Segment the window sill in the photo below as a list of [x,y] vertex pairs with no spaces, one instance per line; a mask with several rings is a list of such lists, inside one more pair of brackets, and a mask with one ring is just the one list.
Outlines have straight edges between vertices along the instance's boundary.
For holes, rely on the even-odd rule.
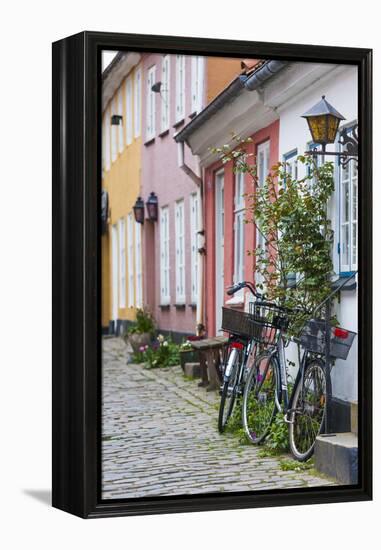
[[153,142],[154,144],[155,138],[156,137],[153,137],[151,138],[146,141],[145,141],[144,145],[147,146],[152,144]]
[[237,307],[243,307],[244,305],[244,298],[242,295],[234,296],[228,300],[225,301],[225,305]]
[[[357,286],[357,282],[355,278],[356,277],[353,277],[349,279],[349,275],[345,275],[339,274],[338,278],[335,281],[331,282],[331,286],[332,290],[336,290],[337,289],[342,285],[343,285],[340,290],[341,291],[351,291],[356,290]],[[344,284],[345,280],[348,280],[346,284]]]
[[164,130],[160,133],[159,132],[159,137],[162,138],[169,134],[169,128],[168,128]]
[[172,127],[176,129],[177,128],[181,125],[184,124],[184,120],[185,122],[184,118],[182,118],[174,123]]
[[197,113],[197,111],[193,111],[190,115],[189,113],[189,118],[192,119],[196,117]]
[[159,304],[159,306],[158,307],[163,310],[165,309],[169,309],[170,308],[170,304],[169,303],[167,304]]
[[176,303],[175,302],[174,307],[177,309],[185,309],[185,303]]
[[187,305],[189,306],[187,307],[193,308],[191,309],[195,309],[197,308],[197,304],[195,303],[191,303]]

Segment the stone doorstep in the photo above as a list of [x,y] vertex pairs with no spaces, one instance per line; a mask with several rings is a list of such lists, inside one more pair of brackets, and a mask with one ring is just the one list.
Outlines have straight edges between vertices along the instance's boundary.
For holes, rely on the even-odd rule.
[[349,432],[345,433],[329,434],[328,436],[320,435],[316,440],[314,453],[315,461],[315,468],[320,472],[336,479],[342,484],[356,484],[358,479],[358,442],[357,437],[354,433]]
[[201,370],[200,363],[198,362],[188,362],[190,363],[185,363],[184,370],[185,377],[186,376],[192,378],[200,378],[201,376]]

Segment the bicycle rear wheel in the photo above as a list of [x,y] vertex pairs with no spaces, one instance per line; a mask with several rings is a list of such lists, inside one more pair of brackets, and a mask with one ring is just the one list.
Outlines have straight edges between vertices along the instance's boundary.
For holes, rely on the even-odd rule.
[[312,456],[316,439],[321,432],[325,417],[327,392],[330,392],[331,384],[330,376],[326,377],[325,373],[324,364],[320,359],[314,358],[307,365],[303,377],[300,381],[296,389],[292,400],[291,407],[292,412],[290,416],[289,432],[290,450],[297,461],[304,461],[308,459]]
[[276,357],[272,354],[263,354],[257,358],[251,369],[245,384],[242,407],[242,412],[243,426],[248,439],[255,444],[259,444],[265,440],[277,410],[276,403],[276,395],[279,395],[279,376],[278,363]]
[[232,350],[230,354],[235,353],[235,358],[230,373],[228,377],[224,376],[224,379],[221,392],[221,396],[218,419],[218,429],[221,434],[224,431],[234,409],[237,393],[237,389],[239,370],[241,358],[241,354],[236,350]]

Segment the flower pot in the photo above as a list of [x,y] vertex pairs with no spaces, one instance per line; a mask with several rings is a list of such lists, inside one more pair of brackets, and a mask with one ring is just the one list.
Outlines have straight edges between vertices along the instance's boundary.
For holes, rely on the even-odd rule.
[[131,333],[133,334],[129,334],[127,339],[130,344],[132,348],[134,353],[138,353],[140,351],[140,347],[142,346],[149,345],[151,341],[151,334],[149,333]]
[[197,350],[180,350],[179,355],[180,353],[180,363],[183,371],[184,371],[186,362],[187,363],[194,363],[199,362],[199,354]]

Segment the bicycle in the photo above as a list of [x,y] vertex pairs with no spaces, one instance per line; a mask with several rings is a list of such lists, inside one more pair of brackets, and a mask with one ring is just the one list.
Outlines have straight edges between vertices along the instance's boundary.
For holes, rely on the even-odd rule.
[[[229,340],[227,345],[223,362],[223,380],[220,391],[221,397],[219,408],[218,421],[218,429],[221,434],[224,431],[234,409],[237,396],[242,395],[246,374],[248,361],[255,356],[256,348],[256,344],[250,337],[250,327],[247,314],[243,312],[223,307],[222,318],[222,329],[229,333]],[[232,286],[227,289],[227,294],[231,296],[243,288],[248,288],[256,299],[263,299],[262,295],[258,293],[252,283],[245,281]]]
[[[298,345],[298,370],[290,396],[288,386],[285,347],[292,340],[287,338],[286,332],[293,312],[272,302],[258,301],[250,306],[250,320],[253,326],[252,332],[253,338],[257,343],[266,346],[264,351],[256,357],[255,362],[248,375],[243,393],[242,412],[243,427],[248,438],[254,444],[261,444],[268,435],[273,421],[277,412],[282,413],[289,428],[289,439],[290,449],[295,459],[303,462],[312,456],[316,439],[323,427],[326,414],[327,396],[331,396],[331,379],[329,369],[325,369],[325,364],[321,357],[325,351],[325,321],[318,319],[310,319],[304,328],[300,340],[293,339]],[[356,333],[332,326],[331,330],[330,356],[346,359]],[[300,346],[304,348],[300,359]],[[324,305],[325,300],[315,312]]]

